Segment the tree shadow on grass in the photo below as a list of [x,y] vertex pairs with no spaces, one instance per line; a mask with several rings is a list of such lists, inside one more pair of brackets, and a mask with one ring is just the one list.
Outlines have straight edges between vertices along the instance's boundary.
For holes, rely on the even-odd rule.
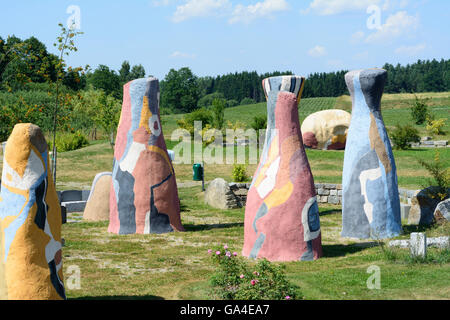
[[359,243],[347,245],[338,244],[328,245],[322,245],[323,251],[323,257],[327,258],[338,257],[343,257],[349,254],[354,254],[372,247],[378,246],[378,242],[366,242],[362,243]]
[[403,230],[403,235],[408,235],[414,232],[425,232],[429,230],[433,229],[437,226],[433,225],[404,225],[402,226]]
[[85,296],[73,298],[69,298],[68,300],[103,300],[107,301],[116,300],[155,300],[157,301],[166,300],[162,297],[150,295],[138,296],[126,296],[118,295],[116,296]]
[[224,229],[238,227],[243,227],[245,223],[227,223],[223,224],[204,224],[200,225],[192,224],[183,224],[184,227],[186,232],[195,232],[208,230],[217,229]]
[[340,209],[331,209],[327,210],[324,211],[320,212],[319,211],[319,216],[325,216],[333,214],[341,214],[342,210]]

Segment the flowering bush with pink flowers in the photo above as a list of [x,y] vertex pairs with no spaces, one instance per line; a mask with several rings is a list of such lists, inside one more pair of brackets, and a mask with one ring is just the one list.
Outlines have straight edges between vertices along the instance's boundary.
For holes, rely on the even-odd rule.
[[211,278],[212,292],[213,298],[232,300],[286,300],[301,299],[301,295],[298,287],[290,283],[285,276],[283,265],[272,263],[265,259],[256,260],[256,263],[246,258],[240,256],[226,245],[210,249],[209,248],[208,253],[217,267],[216,271]]

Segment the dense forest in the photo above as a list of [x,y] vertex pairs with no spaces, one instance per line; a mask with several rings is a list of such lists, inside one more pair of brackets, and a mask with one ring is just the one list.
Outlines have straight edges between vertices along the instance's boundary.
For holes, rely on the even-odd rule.
[[[386,64],[382,67],[388,71],[388,80],[384,92],[389,93],[439,92],[450,91],[450,60],[438,60],[425,61],[419,60],[413,64],[409,64],[405,66]],[[286,72],[276,72],[260,75],[255,72],[243,72],[214,77],[200,78],[200,83],[204,84],[205,94],[220,92],[224,95],[226,99],[234,99],[240,101],[246,97],[251,98],[257,102],[265,101],[265,97],[262,91],[261,82],[265,77],[283,74],[292,74],[291,70]],[[345,74],[348,70],[326,73],[314,73],[307,76],[307,79],[302,97],[306,98],[315,97],[336,97],[348,93],[344,78]]]

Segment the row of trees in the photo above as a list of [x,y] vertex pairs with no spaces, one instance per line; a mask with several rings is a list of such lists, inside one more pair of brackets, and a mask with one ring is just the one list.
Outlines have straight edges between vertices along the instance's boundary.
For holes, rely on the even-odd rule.
[[[213,77],[198,77],[188,68],[182,68],[178,70],[171,69],[161,82],[161,111],[167,113],[184,113],[191,112],[197,108],[211,106],[214,99],[223,99],[227,107],[245,103],[254,103],[266,101],[261,85],[263,78],[285,74],[293,74],[293,71],[278,71],[262,74],[255,72],[239,72]],[[57,78],[59,58],[48,52],[44,44],[34,37],[24,40],[11,36],[5,40],[0,37],[0,90],[18,91],[27,88],[24,84],[30,82],[34,83],[55,82]],[[440,60],[422,61],[404,66],[387,64],[382,67],[388,71],[388,81],[385,88],[386,93],[445,91],[450,91],[450,60]],[[80,69],[66,68],[63,72],[62,81],[65,87],[76,92],[89,89],[102,90],[106,95],[122,100],[122,86],[128,81],[146,76],[146,72],[142,64],[131,66],[128,61],[124,61],[117,72],[105,65],[100,65],[94,70],[85,67],[86,74]],[[348,93],[344,78],[346,70],[336,72],[322,73],[315,73],[308,75],[303,94],[303,98],[318,97],[335,97]]]

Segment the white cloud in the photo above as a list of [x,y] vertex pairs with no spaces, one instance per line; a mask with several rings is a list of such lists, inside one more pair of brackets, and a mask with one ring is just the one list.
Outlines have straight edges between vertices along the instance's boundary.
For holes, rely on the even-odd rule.
[[394,39],[402,36],[410,34],[412,31],[416,30],[419,24],[419,20],[418,16],[411,16],[405,11],[400,11],[395,14],[388,17],[385,24],[381,26],[379,30],[371,34],[366,38],[366,42],[376,42],[380,43],[385,42],[389,42]]
[[203,17],[214,16],[224,12],[222,11],[231,9],[231,4],[229,0],[187,0],[186,4],[177,6],[176,10],[173,16],[172,20],[177,23],[191,18],[198,17]]
[[322,46],[316,45],[318,46],[316,46],[308,51],[308,54],[313,57],[319,57],[323,56],[327,54],[326,49]]
[[351,11],[364,11],[371,5],[377,5],[381,3],[381,0],[313,0],[308,9],[303,12],[307,13],[311,11],[316,13],[320,15],[333,15]]
[[421,52],[426,49],[426,44],[422,43],[414,46],[402,46],[396,49],[395,52],[396,54],[408,56],[416,56]]
[[178,51],[174,51],[170,56],[170,57],[175,58],[187,58],[192,59],[196,58],[196,56],[195,54],[191,54]]
[[229,23],[236,23],[238,22],[249,23],[255,19],[260,18],[271,17],[272,13],[284,11],[288,10],[289,6],[286,0],[263,0],[265,1],[258,2],[252,5],[245,6],[241,4],[236,5],[229,20]]

